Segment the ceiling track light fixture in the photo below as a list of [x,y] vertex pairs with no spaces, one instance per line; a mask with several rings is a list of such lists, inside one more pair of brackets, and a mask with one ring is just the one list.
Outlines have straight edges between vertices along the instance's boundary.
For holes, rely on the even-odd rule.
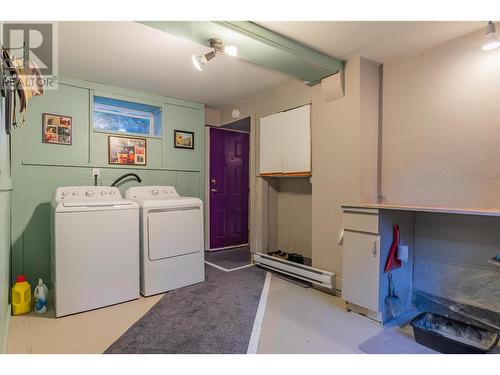
[[500,40],[497,39],[496,34],[496,29],[495,24],[491,21],[489,21],[487,26],[486,33],[486,42],[482,45],[482,50],[487,51],[489,51],[497,48],[500,47]]
[[233,46],[225,46],[222,40],[215,38],[209,38],[209,45],[212,50],[202,55],[192,55],[192,62],[194,66],[197,70],[202,71],[204,66],[219,53],[224,53],[230,56],[237,56],[237,47]]

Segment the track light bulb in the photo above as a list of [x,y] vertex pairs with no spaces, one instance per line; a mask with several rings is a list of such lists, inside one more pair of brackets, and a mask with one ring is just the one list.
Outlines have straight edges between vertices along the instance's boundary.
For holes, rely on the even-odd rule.
[[198,71],[202,71],[203,70],[203,66],[208,62],[203,58],[203,56],[192,55],[192,62],[194,66]]
[[224,46],[224,53],[228,55],[233,57],[237,56],[238,52],[237,48],[236,46],[228,45],[229,46]]
[[216,54],[214,51],[209,51],[211,52],[206,53],[203,55],[192,55],[192,62],[194,66],[198,71],[202,71],[204,66],[205,65],[213,58],[214,58]]
[[224,53],[230,56],[237,56],[238,51],[236,46],[224,46],[222,40],[214,38],[209,39],[209,44],[212,50],[202,55],[192,55],[192,61],[193,65],[198,71],[202,71],[204,67],[209,61],[215,57],[217,53]]
[[486,41],[484,45],[483,43],[482,50],[487,51],[489,51],[497,48],[500,47],[500,41],[497,39],[496,34],[496,29],[495,24],[491,21],[489,21],[487,26],[486,35]]

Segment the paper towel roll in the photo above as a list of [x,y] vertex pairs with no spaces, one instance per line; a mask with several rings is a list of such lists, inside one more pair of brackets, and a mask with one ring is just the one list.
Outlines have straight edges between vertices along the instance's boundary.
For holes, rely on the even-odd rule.
[[325,99],[326,102],[337,99],[344,96],[343,73],[341,70],[340,72],[325,78],[321,82],[322,88]]

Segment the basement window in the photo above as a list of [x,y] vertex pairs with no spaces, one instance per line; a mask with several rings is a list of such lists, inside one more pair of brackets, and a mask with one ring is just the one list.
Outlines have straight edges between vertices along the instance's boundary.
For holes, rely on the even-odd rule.
[[161,107],[134,102],[120,100],[97,96],[94,96],[93,111],[93,127],[95,131],[110,132],[115,132],[137,134],[155,136],[161,136],[162,122],[162,114]]

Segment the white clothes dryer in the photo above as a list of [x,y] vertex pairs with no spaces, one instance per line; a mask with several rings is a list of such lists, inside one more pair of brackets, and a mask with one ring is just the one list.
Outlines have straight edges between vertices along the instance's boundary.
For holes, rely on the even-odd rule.
[[153,295],[204,281],[205,277],[204,266],[204,248],[203,203],[199,198],[180,197],[173,186],[136,186],[128,189],[125,194],[126,199],[136,201],[139,206],[140,236],[140,275],[141,293],[145,296]]

